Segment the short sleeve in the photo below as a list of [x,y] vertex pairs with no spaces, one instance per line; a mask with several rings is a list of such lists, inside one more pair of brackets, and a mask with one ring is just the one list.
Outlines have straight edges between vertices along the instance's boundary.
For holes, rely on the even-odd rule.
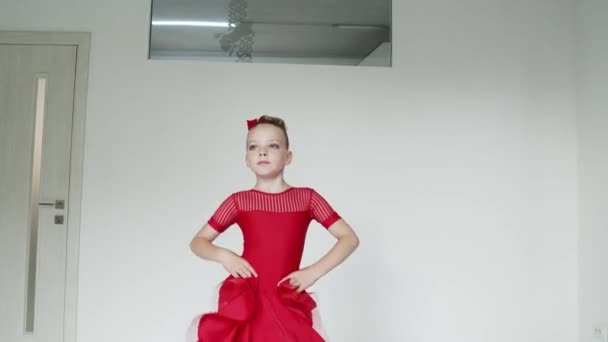
[[310,207],[311,213],[312,218],[318,222],[326,228],[329,228],[330,226],[341,218],[334,210],[326,200],[318,193],[315,190],[311,189]]
[[222,202],[221,204],[209,220],[208,224],[218,232],[223,232],[229,227],[236,222],[238,214],[238,208],[235,200],[233,195],[231,195]]

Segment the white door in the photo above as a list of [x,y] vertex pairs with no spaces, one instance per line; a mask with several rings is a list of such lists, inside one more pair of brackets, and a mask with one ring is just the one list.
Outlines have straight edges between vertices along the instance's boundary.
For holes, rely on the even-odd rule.
[[38,341],[51,342],[63,342],[66,299],[66,274],[67,218],[69,207],[70,158],[77,46],[0,44],[0,268],[0,342]]

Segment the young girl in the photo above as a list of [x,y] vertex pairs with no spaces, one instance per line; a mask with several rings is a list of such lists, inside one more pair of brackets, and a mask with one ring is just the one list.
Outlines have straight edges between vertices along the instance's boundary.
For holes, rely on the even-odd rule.
[[[283,176],[285,166],[290,164],[292,155],[284,121],[275,117],[264,116],[247,122],[246,164],[256,176],[256,183],[253,189],[234,193],[227,197],[206,224],[193,238],[190,245],[192,251],[201,258],[221,263],[230,274],[219,288],[218,312],[203,315],[198,322],[198,342],[323,342],[324,340],[313,325],[312,310],[317,306],[306,290],[318,280],[341,263],[357,248],[359,241],[353,230],[332,208],[325,199],[314,190],[306,187],[293,187],[286,183]],[[318,262],[304,268],[300,267],[307,229],[312,218],[324,226],[338,241]],[[242,256],[213,244],[216,237],[234,223],[239,225],[243,233],[244,247]]]

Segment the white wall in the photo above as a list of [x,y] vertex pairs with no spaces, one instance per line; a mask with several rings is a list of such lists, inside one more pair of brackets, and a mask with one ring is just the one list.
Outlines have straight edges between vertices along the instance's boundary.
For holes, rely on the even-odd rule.
[[608,103],[608,64],[608,42],[606,38],[608,31],[608,2],[599,0],[584,0],[579,2],[578,15],[579,38],[578,55],[580,72],[579,87],[579,124],[580,200],[580,298],[580,342],[600,341],[592,337],[592,327],[601,325],[608,327],[608,267],[608,203],[608,151],[608,117],[607,113]]
[[[318,283],[315,289],[333,342],[381,341],[556,342],[577,340],[577,153],[572,77],[573,10],[570,0],[474,0],[394,1],[393,68],[362,68],[319,66],[221,64],[192,61],[146,61],[148,1],[3,0],[0,29],[92,31],[91,69],[88,100],[79,300],[79,342],[181,341],[185,329],[224,275],[220,266],[199,261],[188,252],[188,240],[228,192],[252,186],[253,180],[243,165],[244,120],[260,113],[283,115],[289,124],[296,158],[287,175],[291,184],[317,187],[358,231],[362,240],[361,248],[343,267]],[[306,263],[320,256],[333,241],[315,224],[306,253]],[[238,231],[234,228],[218,241],[237,250],[240,244]]]

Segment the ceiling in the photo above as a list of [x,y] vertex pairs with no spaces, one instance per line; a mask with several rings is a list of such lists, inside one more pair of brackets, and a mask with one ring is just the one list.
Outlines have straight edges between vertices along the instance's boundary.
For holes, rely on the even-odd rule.
[[[227,37],[229,42],[236,42],[236,31],[229,35],[229,31],[240,30],[244,33],[251,33],[252,45],[251,55],[254,61],[256,56],[275,57],[348,58],[355,60],[364,58],[384,42],[390,41],[391,13],[391,0],[198,0],[153,0],[152,21],[173,20],[229,22],[232,14],[232,20],[239,23],[239,27],[232,29],[224,27],[151,26],[151,55],[158,54],[171,55],[225,56],[229,53],[221,48],[220,37]],[[252,31],[242,31],[250,27]],[[231,12],[231,8],[240,10]]]

